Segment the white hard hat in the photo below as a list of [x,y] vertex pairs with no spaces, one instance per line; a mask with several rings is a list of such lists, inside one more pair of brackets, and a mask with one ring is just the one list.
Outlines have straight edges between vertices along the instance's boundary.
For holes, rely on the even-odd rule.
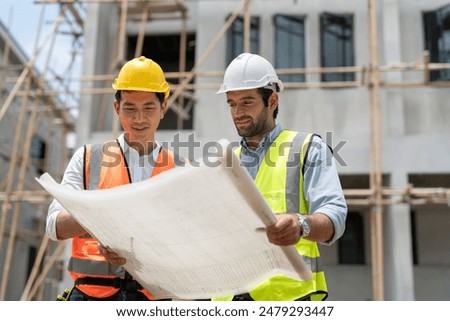
[[[229,91],[240,90],[253,89],[268,86],[267,88],[271,88],[275,91],[281,92],[284,87],[281,81],[278,77],[272,65],[264,58],[256,54],[246,53],[242,53],[231,62],[227,68],[224,75],[223,83],[217,93],[225,93]],[[275,84],[278,86],[273,86]]]

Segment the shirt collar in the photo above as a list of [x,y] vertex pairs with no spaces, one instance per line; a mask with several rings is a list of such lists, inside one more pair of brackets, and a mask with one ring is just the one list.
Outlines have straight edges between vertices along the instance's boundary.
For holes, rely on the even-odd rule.
[[[270,145],[278,136],[281,132],[282,128],[280,124],[276,124],[276,125],[273,130],[266,134],[263,138],[259,144],[257,149],[264,147],[270,146]],[[249,149],[246,139],[243,136],[240,143],[243,148],[248,149]]]
[[[124,138],[124,133],[122,133],[117,139],[121,148],[122,149],[124,154],[125,154],[129,153],[138,156],[136,157],[140,157],[139,153],[133,148],[131,148]],[[151,154],[153,159],[156,161],[158,157],[161,148],[161,144],[157,141],[155,141],[156,145]],[[147,155],[142,155],[145,156]]]

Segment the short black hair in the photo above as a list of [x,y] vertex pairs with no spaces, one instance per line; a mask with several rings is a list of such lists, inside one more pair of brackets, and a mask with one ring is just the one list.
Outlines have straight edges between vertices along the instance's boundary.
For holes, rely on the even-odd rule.
[[[155,92],[155,94],[161,104],[163,103],[165,98],[165,94],[161,92]],[[122,90],[117,90],[115,94],[115,97],[116,101],[120,103]]]

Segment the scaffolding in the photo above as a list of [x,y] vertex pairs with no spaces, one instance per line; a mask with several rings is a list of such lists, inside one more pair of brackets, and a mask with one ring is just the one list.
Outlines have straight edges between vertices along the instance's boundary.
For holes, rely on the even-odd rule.
[[[191,89],[217,89],[220,84],[208,83],[191,83],[195,76],[208,77],[219,77],[223,75],[223,70],[200,72],[201,67],[237,17],[242,14],[244,18],[244,49],[250,52],[250,0],[241,0],[190,71],[186,70],[187,8],[184,0],[91,0],[43,0],[34,2],[44,5],[59,5],[60,14],[53,24],[51,33],[41,44],[51,43],[63,23],[74,38],[74,53],[81,51],[80,39],[84,31],[85,7],[89,2],[114,3],[118,6],[119,16],[117,54],[107,75],[83,75],[78,79],[70,80],[80,82],[101,81],[108,85],[103,88],[83,88],[76,92],[71,92],[71,84],[56,77],[50,80],[45,71],[41,76],[34,72],[34,63],[42,48],[37,46],[30,60],[25,65],[13,66],[5,58],[1,70],[16,69],[19,76],[8,80],[13,86],[0,108],[0,122],[4,121],[12,102],[20,97],[25,101],[32,96],[39,96],[46,101],[45,108],[40,105],[30,106],[26,103],[20,104],[18,116],[14,118],[17,131],[10,155],[9,170],[1,184],[0,201],[3,205],[0,220],[0,249],[4,238],[7,242],[7,253],[0,284],[0,300],[4,300],[11,266],[18,219],[21,213],[20,204],[26,202],[38,207],[44,212],[50,201],[50,196],[37,185],[29,186],[24,180],[31,161],[28,155],[31,137],[36,128],[36,118],[43,112],[62,128],[61,146],[65,146],[65,135],[75,130],[70,111],[74,106],[61,106],[56,97],[62,95],[73,97],[73,101],[78,102],[80,95],[113,95],[110,85],[117,70],[125,61],[126,25],[131,21],[140,23],[135,56],[139,56],[142,52],[146,24],[151,20],[181,19],[179,71],[166,73],[167,80],[178,83],[171,85],[172,91],[168,104],[178,115],[180,124],[185,118],[193,104],[188,104],[186,98],[194,99]],[[373,300],[384,300],[384,292],[382,220],[384,206],[400,203],[417,204],[450,204],[450,188],[417,188],[410,186],[400,189],[382,187],[380,111],[380,88],[393,87],[398,88],[432,86],[449,87],[450,81],[430,82],[430,72],[450,68],[450,64],[431,63],[427,52],[417,62],[381,66],[378,59],[376,0],[368,0],[369,64],[365,66],[322,68],[304,68],[278,69],[277,74],[314,74],[350,72],[360,74],[359,81],[286,83],[284,88],[330,88],[367,87],[370,93],[370,188],[344,190],[348,205],[366,206],[370,208]],[[37,258],[22,296],[21,300],[34,300],[39,298],[37,294],[49,272],[63,250],[64,242],[52,249],[43,230],[28,231],[41,241]],[[414,81],[388,82],[382,78],[382,73],[412,71],[420,72],[424,75],[421,80]],[[58,160],[58,172],[61,177],[69,156],[66,148],[62,148]],[[113,127],[114,135],[118,133],[119,123],[115,117]],[[104,114],[107,100],[103,99],[99,111]],[[44,83],[57,80],[58,86],[47,87]],[[26,138],[21,137],[22,128],[27,128]],[[8,43],[5,47],[4,57],[8,56]],[[7,226],[8,216],[13,223]],[[30,83],[37,85],[30,91]],[[26,124],[25,113],[30,113]],[[17,176],[16,168],[20,169]]]

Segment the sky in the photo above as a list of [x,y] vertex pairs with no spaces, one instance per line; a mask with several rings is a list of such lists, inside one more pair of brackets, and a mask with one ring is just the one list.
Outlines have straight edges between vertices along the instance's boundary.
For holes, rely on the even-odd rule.
[[33,0],[23,0],[19,1],[15,0],[2,0],[1,3],[0,18],[2,22],[9,30],[18,43],[22,46],[26,53],[30,56],[34,45],[38,23],[40,6],[33,3]]

